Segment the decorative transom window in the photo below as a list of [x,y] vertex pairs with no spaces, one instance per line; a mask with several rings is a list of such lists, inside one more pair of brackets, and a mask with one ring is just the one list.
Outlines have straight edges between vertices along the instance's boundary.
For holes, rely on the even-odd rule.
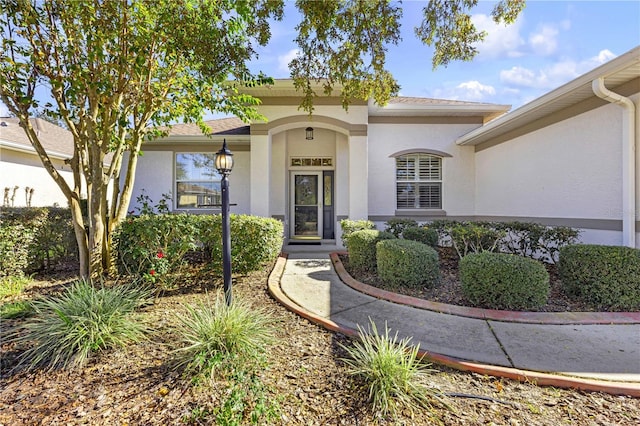
[[215,167],[215,153],[176,153],[175,160],[176,192],[176,209],[210,208],[219,207],[221,203],[221,177]]
[[397,209],[442,209],[442,158],[437,156],[426,154],[409,154],[396,157],[396,181]]

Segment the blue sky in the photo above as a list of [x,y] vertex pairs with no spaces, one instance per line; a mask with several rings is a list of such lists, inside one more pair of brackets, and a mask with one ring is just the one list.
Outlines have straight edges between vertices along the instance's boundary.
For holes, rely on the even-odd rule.
[[[455,62],[433,71],[431,64],[432,49],[422,45],[412,30],[419,24],[422,9],[427,1],[408,0],[403,2],[404,13],[402,23],[403,41],[397,46],[389,46],[388,67],[401,85],[400,95],[508,104],[516,108],[571,80],[601,64],[640,45],[640,1],[550,1],[528,0],[524,11],[512,26],[495,26],[488,15],[496,2],[480,0],[473,19],[477,26],[489,32],[486,41],[478,46],[480,53],[472,62]],[[256,71],[261,70],[275,78],[289,78],[287,64],[295,54],[295,28],[299,19],[293,2],[287,2],[285,20],[273,24],[271,43],[259,51],[260,57],[251,67]],[[0,116],[6,115],[6,108],[0,102]]]
[[[476,25],[489,33],[485,42],[478,46],[480,53],[472,62],[456,62],[433,71],[431,65],[432,49],[422,44],[414,35],[413,29],[420,23],[422,9],[427,1],[403,1],[404,13],[402,23],[403,41],[397,46],[389,46],[388,67],[401,85],[400,95],[508,104],[516,108],[573,79],[603,63],[640,45],[640,1],[550,1],[528,0],[524,11],[512,26],[495,25],[489,15],[496,2],[480,0],[473,19]],[[295,53],[295,27],[298,22],[294,5],[291,1],[287,6],[285,20],[275,24],[271,44],[260,51],[260,59],[254,63],[254,69],[263,71],[276,78],[285,78],[289,76],[286,65]]]

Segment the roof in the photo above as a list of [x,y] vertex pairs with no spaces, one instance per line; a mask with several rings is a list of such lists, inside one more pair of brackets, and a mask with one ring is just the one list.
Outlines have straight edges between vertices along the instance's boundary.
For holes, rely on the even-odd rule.
[[487,142],[494,144],[504,142],[513,138],[536,130],[606,104],[606,101],[596,97],[592,89],[592,81],[603,77],[606,87],[614,91],[619,90],[625,96],[640,92],[640,45],[622,55],[565,84],[535,100],[460,137],[456,142],[460,145],[477,145]]
[[[236,117],[231,117],[227,118],[217,119],[205,121],[206,126],[211,127],[212,135],[250,135],[250,126],[238,118]],[[176,124],[170,129],[169,136],[199,136],[203,134],[199,127],[194,123],[187,123],[183,124]]]
[[[43,146],[51,157],[62,158],[70,158],[73,154],[73,136],[68,130],[40,118],[32,118],[30,120],[34,129],[38,135]],[[35,151],[22,127],[20,126],[18,118],[0,118],[0,146],[13,149],[35,153]]]

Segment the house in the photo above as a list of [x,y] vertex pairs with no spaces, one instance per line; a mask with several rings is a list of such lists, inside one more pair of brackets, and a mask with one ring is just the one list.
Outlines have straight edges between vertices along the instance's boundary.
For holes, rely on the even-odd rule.
[[[40,159],[20,125],[18,118],[0,118],[0,190],[3,196],[3,206],[23,207],[28,206],[38,207],[47,206],[67,206],[67,201],[62,191],[44,168]],[[70,132],[65,129],[40,118],[32,118],[31,122],[33,127],[38,134],[43,146],[48,152],[53,164],[69,184],[73,184],[73,175],[69,165],[65,163],[65,159],[71,158],[73,154],[73,138]]]
[[640,247],[640,156],[639,152],[640,46],[513,111],[506,105],[400,97],[381,107],[365,102],[355,102],[345,112],[338,97],[318,96],[312,116],[298,110],[300,97],[289,80],[279,80],[272,86],[246,89],[264,102],[258,109],[269,121],[245,124],[234,118],[209,121],[213,136],[205,138],[194,125],[176,125],[168,137],[146,143],[139,161],[134,198],[144,190],[153,200],[171,192],[174,212],[218,212],[220,178],[213,166],[213,158],[225,139],[236,161],[230,177],[232,212],[274,217],[284,221],[287,241],[340,242],[340,219],[369,219],[380,224],[396,216],[425,221],[436,219],[472,220],[531,221],[547,225],[564,225],[582,229],[582,241],[587,242]]

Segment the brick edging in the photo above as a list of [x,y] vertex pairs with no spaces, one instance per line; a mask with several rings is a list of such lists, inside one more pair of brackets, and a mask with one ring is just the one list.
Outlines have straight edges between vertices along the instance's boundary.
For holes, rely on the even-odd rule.
[[478,319],[535,324],[563,325],[576,324],[586,325],[607,324],[640,324],[640,312],[531,312],[496,310],[460,306],[441,303],[399,294],[380,289],[363,283],[356,280],[347,272],[339,258],[340,254],[346,254],[346,252],[331,252],[330,257],[335,270],[341,280],[347,285],[357,291],[382,300],[426,310]]
[[[640,398],[640,383],[616,382],[565,376],[513,368],[488,365],[467,361],[436,353],[420,350],[419,353],[425,360],[459,370],[497,377],[501,377],[542,386],[550,386],[588,391],[602,392],[615,395],[623,395]],[[331,331],[354,337],[358,335],[357,330],[342,325],[323,317],[319,316],[308,311],[294,302],[281,291],[280,282],[287,259],[286,255],[281,255],[277,260],[267,282],[268,290],[272,297],[292,312],[306,319]]]

